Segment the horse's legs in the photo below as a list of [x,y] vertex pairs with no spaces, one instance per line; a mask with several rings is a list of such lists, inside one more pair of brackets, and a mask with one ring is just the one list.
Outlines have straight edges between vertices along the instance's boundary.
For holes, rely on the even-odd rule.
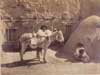
[[39,49],[38,51],[37,49],[36,54],[37,59],[41,60],[40,59],[40,58]]
[[23,43],[21,43],[20,57],[21,61],[23,61],[23,56],[27,47],[27,44]]
[[40,53],[42,52],[42,48],[39,48],[38,46],[36,53],[36,55],[40,62]]
[[20,60],[23,61],[23,55],[21,51],[20,54]]
[[43,49],[43,62],[46,63],[47,62],[46,59],[46,55],[47,49]]

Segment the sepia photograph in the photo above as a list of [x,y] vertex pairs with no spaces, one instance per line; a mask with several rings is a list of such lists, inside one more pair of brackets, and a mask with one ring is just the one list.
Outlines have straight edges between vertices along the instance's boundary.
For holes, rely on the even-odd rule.
[[100,75],[100,0],[0,0],[0,75]]

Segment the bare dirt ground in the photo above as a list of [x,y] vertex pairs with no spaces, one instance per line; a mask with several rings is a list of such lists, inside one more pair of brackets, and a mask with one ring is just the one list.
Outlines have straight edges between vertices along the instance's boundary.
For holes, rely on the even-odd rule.
[[[3,51],[1,55],[2,57],[2,63],[1,61],[2,70],[1,68],[2,75],[74,75],[72,74],[81,75],[79,74],[88,75],[86,74],[93,75],[91,74],[96,75],[96,74],[100,75],[100,63],[89,63],[73,62],[71,61],[66,58],[66,54],[60,53],[57,55],[57,51],[51,50],[49,49],[47,54],[47,58],[48,62],[44,64],[42,63],[41,63],[35,59],[35,51],[31,52],[27,52],[24,56],[24,57],[25,62],[24,63],[20,62],[19,55],[19,53],[4,52]],[[59,55],[60,54],[62,55]]]

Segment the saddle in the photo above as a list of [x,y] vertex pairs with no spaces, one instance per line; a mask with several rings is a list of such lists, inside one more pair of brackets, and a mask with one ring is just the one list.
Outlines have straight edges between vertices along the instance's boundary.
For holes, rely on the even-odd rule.
[[48,41],[49,37],[39,38],[35,37],[34,39],[33,37],[30,41],[30,47],[33,48],[39,47],[39,46],[43,45],[43,44],[46,38]]

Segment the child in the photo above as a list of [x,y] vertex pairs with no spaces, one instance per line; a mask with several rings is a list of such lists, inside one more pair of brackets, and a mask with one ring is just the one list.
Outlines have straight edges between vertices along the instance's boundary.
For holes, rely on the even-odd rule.
[[38,38],[40,42],[42,42],[46,39],[44,38],[49,38],[47,37],[51,36],[52,33],[51,30],[48,29],[47,26],[43,25],[44,26],[40,26],[42,27],[38,30],[37,35]]
[[90,59],[86,52],[83,44],[82,43],[78,43],[76,49],[75,53],[74,54],[76,60],[84,62],[89,62]]

